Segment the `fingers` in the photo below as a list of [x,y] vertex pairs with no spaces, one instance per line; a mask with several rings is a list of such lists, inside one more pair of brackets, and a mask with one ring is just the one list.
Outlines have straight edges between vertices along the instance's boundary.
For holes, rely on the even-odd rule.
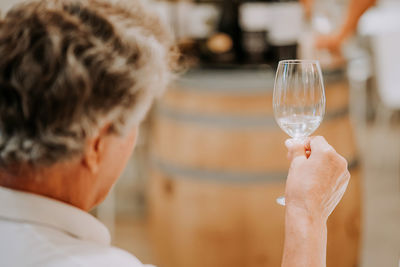
[[351,175],[350,174],[348,170],[345,170],[343,173],[336,178],[336,182],[332,189],[335,191],[339,191],[343,193],[344,193],[350,180]]
[[320,136],[314,136],[316,137],[312,137],[309,144],[310,144],[311,156],[314,155],[318,155],[322,153],[327,153],[336,152],[333,147],[328,144],[324,137]]
[[332,212],[342,198],[346,190],[350,180],[350,173],[346,170],[342,175],[338,177],[336,184],[332,190],[333,193],[330,195],[325,205],[327,208],[327,212],[326,217],[328,217]]
[[287,147],[288,151],[288,159],[291,161],[298,157],[302,157],[307,158],[306,152],[306,148],[304,143],[294,139],[287,139],[285,142],[285,146]]

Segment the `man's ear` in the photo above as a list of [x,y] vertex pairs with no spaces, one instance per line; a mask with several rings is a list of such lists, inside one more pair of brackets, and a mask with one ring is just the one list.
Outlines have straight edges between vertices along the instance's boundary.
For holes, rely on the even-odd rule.
[[111,125],[106,125],[98,131],[98,134],[87,140],[84,153],[82,158],[82,162],[89,171],[94,174],[98,172],[100,163],[104,152],[106,140],[110,126]]

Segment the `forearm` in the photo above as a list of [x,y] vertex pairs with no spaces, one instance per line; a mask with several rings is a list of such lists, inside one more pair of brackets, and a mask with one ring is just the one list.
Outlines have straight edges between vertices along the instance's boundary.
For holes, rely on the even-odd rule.
[[351,0],[348,9],[347,15],[343,25],[342,26],[339,32],[339,36],[340,35],[343,40],[352,34],[353,34],[356,29],[358,22],[360,18],[367,9],[372,6],[376,3],[376,0]]
[[300,1],[304,8],[305,14],[307,18],[310,17],[312,9],[312,7],[314,0],[300,0]]
[[326,252],[327,234],[326,221],[313,218],[306,216],[304,212],[295,208],[287,207],[285,221],[285,238],[282,267],[322,267],[326,266]]

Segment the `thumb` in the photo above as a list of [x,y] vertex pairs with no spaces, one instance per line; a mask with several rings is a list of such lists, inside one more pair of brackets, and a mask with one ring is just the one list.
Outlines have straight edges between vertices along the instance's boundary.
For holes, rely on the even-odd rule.
[[285,146],[287,147],[288,151],[288,157],[289,161],[293,161],[296,157],[304,157],[305,159],[307,158],[306,153],[306,149],[304,143],[300,141],[293,139],[287,139],[285,142]]

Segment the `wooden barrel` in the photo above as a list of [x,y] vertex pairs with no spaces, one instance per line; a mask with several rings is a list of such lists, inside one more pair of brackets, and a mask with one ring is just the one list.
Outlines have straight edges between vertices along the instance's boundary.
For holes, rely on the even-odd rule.
[[[276,204],[275,199],[284,193],[285,181],[289,164],[287,160],[284,140],[288,138],[274,121],[272,109],[272,97],[274,76],[271,70],[246,71],[196,70],[186,74],[173,86],[156,106],[151,125],[151,173],[148,196],[150,232],[160,267],[235,267],[280,266],[283,247],[284,229],[284,208]],[[352,267],[358,265],[360,232],[360,179],[354,139],[348,112],[348,86],[342,73],[325,75],[327,110],[324,120],[316,134],[323,135],[336,150],[348,159],[352,178],[343,199],[328,221],[328,244],[327,267]]]

